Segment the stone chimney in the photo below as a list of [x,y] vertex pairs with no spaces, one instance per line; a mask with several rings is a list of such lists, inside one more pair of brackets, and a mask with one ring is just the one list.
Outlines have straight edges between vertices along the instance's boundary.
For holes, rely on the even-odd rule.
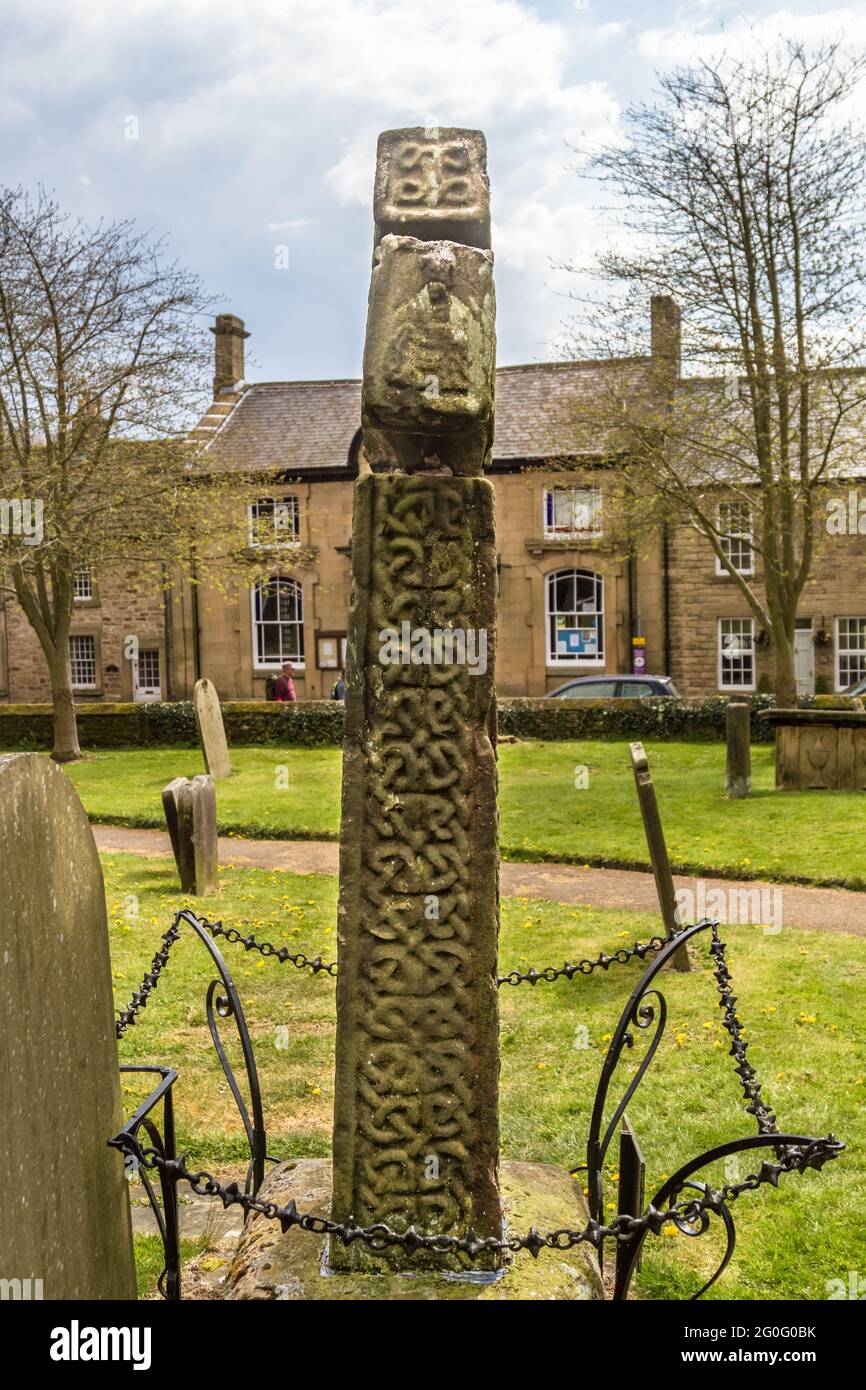
[[251,335],[245,329],[243,320],[232,314],[220,314],[216,316],[215,324],[210,330],[215,336],[215,359],[214,394],[218,395],[222,391],[233,388],[244,381],[244,340]]
[[679,377],[681,369],[681,311],[676,301],[670,295],[654,295],[651,299],[651,355],[655,361],[671,370],[675,376]]

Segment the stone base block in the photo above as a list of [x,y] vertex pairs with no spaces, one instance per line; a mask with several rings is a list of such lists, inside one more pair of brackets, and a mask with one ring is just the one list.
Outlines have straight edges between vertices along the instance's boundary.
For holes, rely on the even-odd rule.
[[[465,1278],[431,1273],[329,1273],[325,1267],[326,1239],[294,1229],[283,1235],[277,1223],[254,1215],[243,1230],[226,1282],[224,1297],[230,1300],[591,1300],[603,1298],[596,1254],[589,1244],[565,1252],[544,1249],[535,1261],[526,1251],[511,1257],[502,1272],[490,1282],[477,1283]],[[534,1225],[542,1231],[560,1228],[582,1229],[589,1218],[581,1191],[565,1172],[551,1165],[503,1161],[500,1168],[500,1180],[508,1229],[521,1235]],[[301,1211],[327,1216],[331,1205],[331,1162],[325,1158],[282,1163],[269,1171],[258,1196],[284,1205],[294,1199]]]

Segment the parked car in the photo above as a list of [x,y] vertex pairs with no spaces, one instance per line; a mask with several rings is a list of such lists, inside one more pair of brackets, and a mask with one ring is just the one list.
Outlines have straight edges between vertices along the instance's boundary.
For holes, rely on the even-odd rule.
[[580,677],[573,679],[550,693],[548,698],[587,699],[597,700],[656,697],[681,698],[670,677],[626,675]]
[[862,697],[866,696],[866,678],[862,678],[848,687],[843,693],[848,696],[853,696]]

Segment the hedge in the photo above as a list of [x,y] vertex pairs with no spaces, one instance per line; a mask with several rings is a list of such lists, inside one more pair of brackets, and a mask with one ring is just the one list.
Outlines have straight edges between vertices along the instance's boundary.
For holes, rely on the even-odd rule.
[[[192,701],[144,703],[86,704],[77,707],[79,739],[82,748],[101,749],[128,747],[197,746],[198,736]],[[290,703],[257,701],[223,703],[222,708],[228,741],[238,746],[264,744],[314,746],[340,743],[342,737],[343,707],[339,702],[322,700]],[[35,705],[0,705],[0,748],[21,747],[51,748],[52,740],[52,713],[49,704]]]
[[[499,735],[545,740],[624,738],[661,740],[724,741],[727,697],[717,696],[691,703],[667,698],[603,702],[560,699],[502,698],[498,705]],[[196,746],[198,741],[193,706],[189,701],[169,703],[88,704],[77,707],[81,748]],[[340,744],[344,711],[340,701],[310,701],[287,703],[258,701],[224,702],[223,710],[228,741],[235,745],[291,745],[311,747]],[[51,707],[35,705],[0,705],[0,748],[51,748],[52,738]],[[752,740],[771,743],[773,729],[757,717],[761,711],[775,707],[772,696],[755,695],[750,698]],[[815,696],[798,701],[805,708],[852,708],[850,696]]]

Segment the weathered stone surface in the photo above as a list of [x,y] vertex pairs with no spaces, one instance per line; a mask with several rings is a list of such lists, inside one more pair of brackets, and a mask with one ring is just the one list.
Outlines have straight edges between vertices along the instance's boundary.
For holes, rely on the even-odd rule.
[[[481,1284],[424,1270],[409,1261],[404,1272],[328,1272],[325,1239],[294,1229],[282,1235],[278,1224],[255,1215],[244,1228],[226,1282],[225,1297],[230,1300],[450,1300],[468,1301],[537,1300],[594,1300],[603,1297],[596,1256],[590,1245],[577,1246],[566,1253],[543,1250],[536,1261],[527,1253],[511,1256],[498,1277]],[[542,1231],[565,1228],[582,1229],[588,1220],[587,1204],[567,1174],[549,1165],[503,1162],[501,1172],[504,1209],[510,1232],[525,1233],[533,1225]],[[311,1159],[281,1164],[270,1170],[258,1195],[283,1206],[294,1200],[300,1210],[326,1217],[330,1207],[331,1169],[329,1160]]]
[[365,451],[373,469],[432,470],[462,474],[480,474],[491,450],[495,367],[495,303],[491,252],[447,242],[424,242],[412,237],[387,236],[377,249],[371,281],[364,361],[363,412]]
[[193,704],[206,770],[214,779],[229,776],[232,771],[218,693],[210,680],[201,677],[195,684],[193,695]]
[[190,856],[184,856],[184,849],[181,845],[178,821],[178,798],[181,789],[189,780],[181,776],[172,780],[162,791],[162,803],[171,845],[181,882],[181,886],[184,891],[192,891],[191,883],[184,882],[188,873],[194,873]]
[[776,787],[785,790],[808,789],[866,790],[866,713],[853,710],[791,710],[762,711],[761,717],[775,726]]
[[185,779],[178,790],[177,803],[179,854],[179,867],[182,889],[200,896],[206,896],[218,890],[218,846],[215,787],[211,776],[199,775],[190,781]]
[[134,1299],[135,1285],[128,1198],[121,1155],[106,1144],[122,1123],[105,900],[101,869],[88,819],[67,776],[44,755],[22,754],[0,759],[0,964],[0,1158],[0,1278],[40,1279],[45,1299]]
[[[363,445],[373,472],[356,484],[352,536],[353,592],[349,624],[341,837],[333,1210],[336,1219],[445,1233],[499,1235],[503,1225],[498,1183],[498,1010],[497,1006],[498,872],[494,694],[496,554],[492,487],[480,475],[491,443],[495,349],[492,255],[465,242],[489,239],[483,141],[476,132],[450,132],[424,154],[412,142],[417,132],[386,132],[380,140],[376,188],[377,247],[371,286],[364,364]],[[330,1260],[341,1269],[407,1267],[407,1254],[334,1244]],[[442,1256],[417,1254],[413,1268],[432,1261],[441,1269]],[[456,221],[443,241],[443,209]],[[418,236],[382,235],[392,226]],[[456,1254],[449,1261],[458,1271],[466,1262]],[[461,178],[449,185],[451,163]]]
[[[483,479],[372,475],[357,484],[353,536],[354,583],[346,705],[340,874],[334,1204],[335,1218],[439,1231],[498,1234],[502,1223],[496,1177],[498,1146],[498,1007],[497,1003],[498,869],[494,688],[495,644],[495,545],[492,487]],[[469,664],[422,664],[381,662],[383,631],[453,629],[485,634],[485,670],[472,675]],[[335,1263],[355,1264],[374,1258],[357,1246],[334,1251]]]
[[726,730],[727,748],[726,771],[726,791],[728,796],[736,799],[748,797],[751,792],[750,708],[749,704],[731,701],[726,708]]
[[389,233],[408,233],[426,240],[449,240],[483,248],[490,247],[489,184],[486,169],[486,141],[481,131],[430,126],[386,131],[379,136],[374,197],[375,238],[377,243]]

